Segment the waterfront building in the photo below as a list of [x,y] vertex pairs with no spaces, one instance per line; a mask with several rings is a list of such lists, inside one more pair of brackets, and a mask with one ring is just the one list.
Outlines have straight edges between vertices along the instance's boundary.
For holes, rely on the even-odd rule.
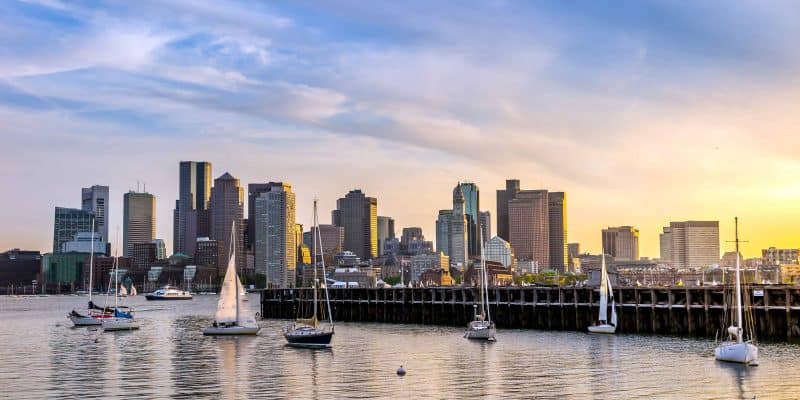
[[451,261],[449,257],[440,252],[441,253],[429,253],[419,254],[411,256],[409,260],[410,268],[410,280],[408,276],[405,280],[409,280],[413,282],[419,282],[422,274],[429,270],[437,271],[438,270],[445,270],[449,271],[449,268]]
[[799,264],[800,264],[799,256],[800,249],[792,248],[794,249],[779,249],[774,247],[770,247],[767,249],[762,249],[762,264],[765,265]]
[[194,256],[196,241],[198,237],[210,237],[210,225],[209,210],[211,191],[211,162],[181,161],[179,165],[179,195],[173,215],[173,253],[181,253]]
[[462,184],[457,184],[453,191],[453,211],[449,218],[448,237],[449,252],[447,254],[452,265],[463,271],[467,266],[469,258],[468,227],[468,223],[465,211],[465,198],[462,189]]
[[218,275],[223,275],[224,271],[227,266],[227,260],[222,259],[224,253],[222,250],[222,242],[205,237],[197,238],[195,255],[194,259],[194,263],[198,265],[212,267],[216,270]]
[[464,203],[463,207],[467,225],[468,257],[480,256],[480,246],[479,235],[481,231],[480,224],[480,195],[478,186],[474,183],[468,182],[461,182],[458,184],[464,199]]
[[2,253],[0,253],[0,289],[10,285],[20,286],[21,285],[31,285],[33,280],[42,280],[39,276],[41,265],[41,253],[38,251],[26,251],[15,248]]
[[479,215],[480,237],[481,241],[485,244],[492,236],[491,223],[491,215],[489,211],[482,211]]
[[513,249],[509,243],[498,236],[495,236],[486,243],[484,251],[485,257],[487,261],[491,261],[499,263],[504,267],[514,271],[516,270],[516,261]]
[[395,238],[395,221],[391,217],[383,216],[377,216],[378,242],[378,251],[379,255],[383,255],[384,253],[385,244],[387,240]]
[[670,227],[663,227],[663,230],[659,237],[660,249],[660,259],[662,262],[669,263],[671,262],[671,246],[672,242],[671,233]]
[[631,226],[622,226],[618,227],[610,227],[602,230],[602,245],[604,253],[613,256],[616,260],[634,261],[639,260],[639,233],[638,229]]
[[387,240],[384,246],[384,256],[393,256],[391,257],[397,256],[401,254],[400,247],[400,240],[397,238],[393,238]]
[[53,253],[61,253],[65,243],[73,240],[79,232],[92,232],[92,220],[94,216],[93,212],[79,209],[59,207],[55,207],[53,246]]
[[106,253],[109,243],[103,240],[99,233],[85,232],[78,232],[72,240],[64,243],[62,247],[61,252],[67,253],[72,252],[81,252],[90,253],[93,251],[98,255]]
[[566,196],[564,192],[548,192],[548,210],[549,222],[548,220],[549,235],[548,239],[549,245],[549,262],[550,268],[560,272],[565,272],[568,263],[567,234],[567,221]]
[[509,224],[509,209],[508,211],[509,202],[516,197],[516,195],[520,190],[520,181],[515,179],[506,180],[506,188],[503,190],[497,190],[497,235],[506,241],[510,241]]
[[547,269],[550,265],[549,252],[550,248],[549,233],[548,191],[544,190],[524,190],[517,193],[514,199],[510,200],[508,204],[510,244],[514,251],[518,261],[533,261],[537,269]]
[[[336,281],[345,283],[346,287],[371,288],[376,287],[377,277],[374,269],[370,268],[348,267],[338,267],[333,269],[332,278]],[[317,278],[321,280],[323,278]]]
[[677,268],[697,267],[704,268],[714,264],[718,264],[720,259],[719,226],[718,221],[684,221],[684,222],[670,222],[670,258],[671,266]]
[[436,233],[435,237],[436,245],[436,253],[440,252],[449,256],[450,252],[449,240],[450,232],[450,221],[453,211],[451,208],[446,210],[440,210],[436,222]]
[[109,187],[101,185],[94,185],[88,188],[82,188],[82,204],[81,209],[85,211],[93,213],[95,217],[95,230],[105,242],[110,242],[108,230],[109,202]]
[[155,197],[151,194],[144,192],[138,192],[130,191],[124,194],[123,211],[123,253],[125,257],[131,257],[134,244],[145,243],[151,243],[155,237],[156,215]]
[[89,253],[82,253],[72,252],[70,253],[50,253],[44,254],[41,258],[41,275],[43,285],[74,285],[79,286],[83,285],[82,276],[84,268],[88,269],[88,263]]
[[294,287],[297,261],[298,238],[298,226],[295,221],[295,196],[289,183],[281,182],[270,182],[267,190],[263,192],[255,199],[254,226],[254,238],[253,242],[256,272],[266,274],[267,286],[285,288]]
[[156,247],[156,259],[160,260],[165,259],[168,257],[164,240],[156,238],[152,242]]
[[132,245],[131,253],[130,257],[134,268],[140,270],[146,270],[159,260],[157,257],[157,245],[152,242],[148,243],[136,243]]
[[364,259],[371,259],[377,257],[378,253],[377,208],[377,199],[372,197],[366,197],[360,189],[352,190],[343,198],[337,199],[337,209],[332,211],[332,220],[334,225],[344,228],[344,249],[352,251]]
[[226,172],[215,180],[211,193],[210,207],[212,220],[210,238],[222,243],[222,252],[221,259],[225,260],[225,266],[231,253],[231,231],[234,226],[236,263],[241,266],[245,265],[245,254],[243,250],[243,232],[245,228],[243,224],[244,193],[238,179]]

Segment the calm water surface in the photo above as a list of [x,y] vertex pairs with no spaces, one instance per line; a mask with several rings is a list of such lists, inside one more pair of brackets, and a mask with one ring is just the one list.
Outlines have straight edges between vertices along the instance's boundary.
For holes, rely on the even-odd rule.
[[[74,307],[85,308],[87,297],[71,296],[16,298],[0,296],[0,398],[286,398],[575,398],[670,398],[767,399],[800,398],[800,347],[792,345],[760,345],[761,366],[749,368],[715,362],[710,341],[651,336],[622,335],[606,336],[569,332],[498,330],[498,343],[471,342],[462,338],[460,328],[405,325],[338,323],[332,351],[287,348],[280,331],[285,321],[260,321],[263,333],[256,337],[223,338],[203,337],[201,330],[210,323],[217,296],[196,296],[193,301],[169,302],[147,302],[141,295],[127,300],[143,322],[140,331],[111,333],[73,328],[65,316]],[[395,371],[402,363],[409,372],[404,378],[396,376]],[[257,310],[257,296],[250,295],[252,307]]]

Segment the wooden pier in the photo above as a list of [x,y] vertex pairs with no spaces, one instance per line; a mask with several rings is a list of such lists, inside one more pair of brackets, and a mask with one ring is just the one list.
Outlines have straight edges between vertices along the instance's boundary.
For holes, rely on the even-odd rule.
[[[617,331],[623,333],[662,334],[713,338],[726,332],[725,317],[730,321],[730,291],[717,287],[651,287],[620,288],[615,290],[619,322]],[[379,322],[465,326],[474,316],[474,300],[478,295],[477,288],[442,287],[438,288],[348,289],[329,289],[331,306],[335,320],[344,321]],[[492,316],[498,328],[561,330],[584,331],[597,317],[600,296],[595,288],[538,287],[499,287],[488,289]],[[749,286],[744,294],[749,310],[753,314],[756,339],[764,341],[795,341],[800,339],[800,289],[792,286]],[[311,310],[312,290],[305,289],[269,289],[261,291],[261,317],[266,318],[289,319],[296,317],[296,309]]]

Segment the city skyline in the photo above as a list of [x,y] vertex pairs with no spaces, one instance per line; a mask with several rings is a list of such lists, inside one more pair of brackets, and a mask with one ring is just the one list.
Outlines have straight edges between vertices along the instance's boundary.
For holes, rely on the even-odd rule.
[[[603,227],[633,225],[640,230],[640,255],[654,257],[659,254],[659,232],[672,221],[719,220],[721,252],[730,251],[734,215],[740,217],[745,256],[757,258],[764,247],[800,247],[799,187],[792,184],[800,169],[794,150],[798,145],[795,83],[800,61],[789,38],[800,36],[798,9],[792,3],[746,4],[742,3],[662,4],[629,3],[614,12],[587,3],[579,10],[552,4],[478,4],[468,13],[450,3],[428,6],[425,18],[397,5],[302,5],[213,3],[202,9],[177,5],[127,7],[34,1],[4,4],[0,19],[11,37],[0,57],[0,120],[5,121],[0,156],[6,162],[0,183],[18,194],[0,199],[0,215],[7,229],[0,233],[0,248],[49,249],[54,206],[77,208],[75,190],[97,184],[110,186],[109,231],[122,228],[122,195],[142,180],[158,199],[156,236],[172,247],[172,222],[179,160],[209,160],[215,177],[228,170],[246,183],[290,181],[297,195],[297,222],[310,227],[311,200],[318,196],[323,223],[340,195],[356,187],[379,199],[378,214],[394,217],[397,228],[419,226],[432,239],[438,210],[451,208],[450,187],[456,181],[472,181],[483,190],[482,210],[496,212],[494,191],[503,188],[506,179],[520,179],[527,188],[568,192],[568,240],[595,254],[599,249]],[[407,188],[414,188],[413,207],[409,207]],[[168,16],[187,15],[181,22]]]

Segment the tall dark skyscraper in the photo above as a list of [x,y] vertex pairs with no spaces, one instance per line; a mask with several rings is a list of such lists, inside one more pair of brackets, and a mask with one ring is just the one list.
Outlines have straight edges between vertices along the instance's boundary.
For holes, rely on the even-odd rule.
[[179,196],[174,213],[173,253],[181,253],[191,256],[195,253],[197,237],[206,237],[210,236],[209,219],[209,204],[211,192],[211,162],[181,161],[179,165]]
[[510,241],[509,230],[509,219],[508,204],[510,200],[514,199],[516,195],[520,190],[520,181],[515,179],[510,180],[506,180],[506,188],[503,190],[497,190],[497,235],[506,241]]
[[550,268],[564,273],[568,264],[567,237],[567,223],[566,196],[564,192],[548,192],[548,199],[549,227],[549,252]]
[[459,183],[464,197],[464,211],[467,221],[468,256],[472,257],[479,256],[480,252],[479,231],[480,233],[480,218],[479,189],[476,184],[467,182]]
[[361,258],[365,260],[377,257],[378,253],[377,204],[377,198],[366,197],[360,189],[350,191],[344,198],[337,199],[337,209],[332,211],[332,221],[334,225],[344,228],[344,250],[352,251]]
[[267,193],[270,189],[270,183],[250,183],[248,186],[248,215],[246,229],[247,231],[245,236],[248,239],[246,245],[248,250],[253,250],[253,244],[255,241],[255,202],[261,193]]
[[244,204],[244,193],[238,179],[226,172],[215,180],[211,193],[210,206],[211,212],[211,239],[222,243],[222,254],[221,258],[226,264],[230,257],[232,229],[235,222],[235,247],[237,268],[242,270],[245,266],[245,259],[243,239],[243,233],[246,228],[243,226]]

